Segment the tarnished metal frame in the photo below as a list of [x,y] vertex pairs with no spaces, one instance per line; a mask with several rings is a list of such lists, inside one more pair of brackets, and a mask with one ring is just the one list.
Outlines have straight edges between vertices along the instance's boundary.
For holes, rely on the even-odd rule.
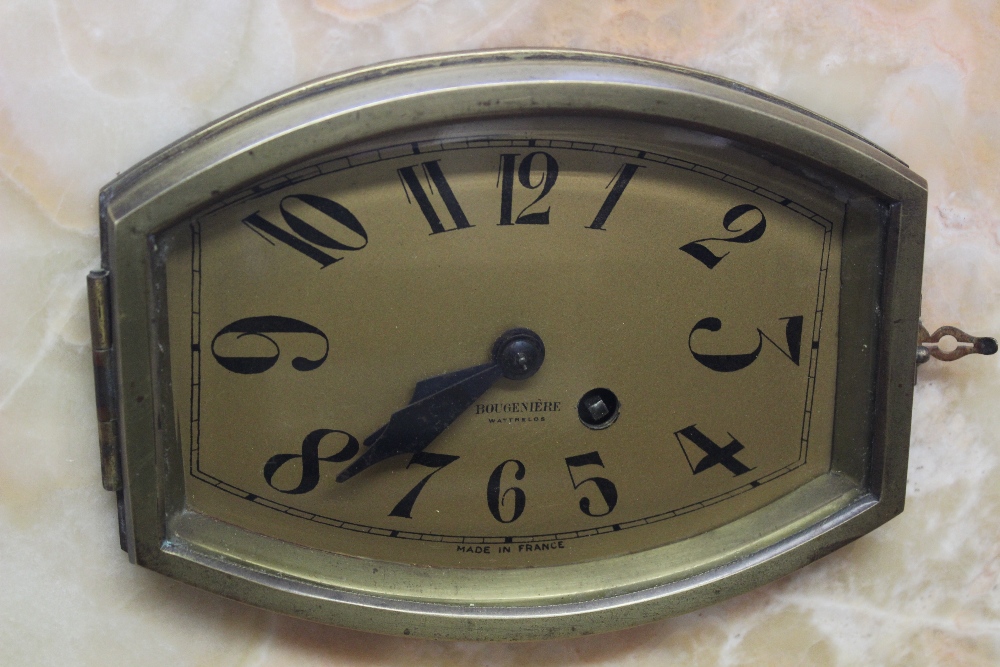
[[[102,258],[111,280],[96,286],[110,295],[113,340],[100,338],[102,360],[112,348],[117,369],[117,398],[123,501],[120,505],[124,546],[134,562],[228,597],[314,620],[378,632],[442,638],[534,639],[611,630],[708,605],[789,573],[886,522],[903,508],[921,281],[926,184],[905,165],[863,139],[811,113],[728,80],[651,61],[596,53],[549,50],[512,50],[434,56],[369,67],[309,83],[243,109],[184,138],[124,173],[101,192]],[[565,588],[586,577],[587,587],[546,597],[524,584],[501,604],[462,593],[462,570],[415,578],[399,565],[396,574],[411,585],[408,597],[392,597],[330,583],[312,571],[356,571],[358,559],[294,549],[288,570],[276,567],[283,546],[185,510],[167,362],[160,343],[167,330],[159,308],[163,288],[154,262],[156,235],[227,192],[312,155],[395,131],[468,120],[566,114],[635,119],[695,129],[732,139],[803,175],[850,193],[845,225],[833,471],[755,514],[696,539],[717,550],[713,559],[677,565],[677,546],[588,564],[535,569]],[[776,516],[787,524],[780,530],[748,537]]]

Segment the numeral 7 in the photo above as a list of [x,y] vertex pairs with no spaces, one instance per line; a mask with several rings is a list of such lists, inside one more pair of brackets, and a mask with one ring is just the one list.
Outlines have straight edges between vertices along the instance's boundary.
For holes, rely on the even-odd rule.
[[431,477],[448,465],[459,459],[458,456],[425,452],[417,452],[412,457],[407,465],[407,469],[413,465],[419,465],[433,469],[399,501],[389,514],[391,516],[406,518],[411,518],[411,512],[417,498],[424,487]]

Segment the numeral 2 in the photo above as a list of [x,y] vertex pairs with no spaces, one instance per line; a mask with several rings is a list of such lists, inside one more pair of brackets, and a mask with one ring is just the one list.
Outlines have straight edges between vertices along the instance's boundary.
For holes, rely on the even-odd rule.
[[421,451],[414,454],[407,465],[407,469],[414,464],[434,469],[419,481],[395,506],[389,514],[391,516],[406,518],[411,518],[411,512],[417,498],[429,479],[442,469],[457,460],[458,456]]
[[723,225],[727,232],[740,232],[740,229],[731,229],[734,223],[752,211],[756,211],[759,216],[759,221],[749,229],[735,237],[727,238],[703,238],[681,246],[680,250],[690,255],[704,264],[707,268],[712,269],[724,258],[730,253],[727,252],[721,255],[714,254],[704,243],[709,242],[715,242],[745,244],[753,242],[761,238],[766,228],[766,220],[762,211],[755,206],[748,204],[742,204],[729,209],[723,219]]
[[[257,211],[242,220],[245,225],[274,246],[273,239],[284,244],[319,263],[323,269],[343,258],[334,257],[319,248],[344,251],[355,251],[364,248],[368,242],[368,237],[364,228],[355,216],[345,207],[331,199],[309,194],[288,195],[279,202],[279,210],[286,224],[295,233],[290,233],[267,220]],[[339,224],[363,239],[361,245],[353,246],[340,242],[324,233],[298,215],[290,211],[286,203],[290,200],[297,201],[305,205],[312,215],[317,214]],[[307,214],[302,210],[301,215]]]
[[743,354],[713,355],[696,352],[692,344],[692,339],[695,333],[700,330],[718,332],[722,327],[721,321],[717,318],[712,317],[704,318],[696,323],[689,334],[688,343],[689,349],[694,358],[705,367],[718,372],[733,372],[746,368],[756,360],[762,349],[765,339],[796,365],[799,365],[803,324],[803,316],[779,318],[786,322],[785,333],[787,351],[769,337],[760,328],[756,329],[759,338],[757,347],[751,352]]
[[[542,151],[536,151],[525,156],[516,170],[518,182],[527,189],[542,188],[540,194],[517,215],[516,219],[512,222],[512,209],[515,168],[518,154],[502,154],[498,176],[498,184],[501,188],[501,200],[500,225],[523,224],[549,224],[550,207],[543,211],[525,214],[525,211],[536,204],[549,193],[556,182],[559,170],[558,163],[552,155]],[[537,183],[532,184],[531,175],[533,162],[539,157],[544,160],[544,169],[541,177]]]
[[411,192],[431,230],[431,234],[436,234],[454,230],[472,227],[463,211],[440,166],[440,160],[434,160],[420,163],[432,195],[435,186],[455,226],[450,229],[445,228],[439,216],[429,198],[415,171],[416,165],[400,168],[397,172],[409,202]]

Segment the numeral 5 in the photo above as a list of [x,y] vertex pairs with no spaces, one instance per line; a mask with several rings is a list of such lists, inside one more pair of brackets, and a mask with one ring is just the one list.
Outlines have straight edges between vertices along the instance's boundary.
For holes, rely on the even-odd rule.
[[575,490],[588,482],[593,482],[599,491],[604,502],[608,506],[604,512],[592,511],[591,499],[586,496],[580,499],[579,504],[581,511],[591,517],[598,517],[610,514],[617,504],[618,496],[616,486],[609,479],[602,477],[590,477],[577,481],[574,475],[574,468],[595,465],[605,467],[597,450],[586,454],[568,457],[564,459]]

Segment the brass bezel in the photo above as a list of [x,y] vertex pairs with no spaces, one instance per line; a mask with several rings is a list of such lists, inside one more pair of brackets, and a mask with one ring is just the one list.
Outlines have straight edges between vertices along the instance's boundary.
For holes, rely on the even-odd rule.
[[[647,60],[578,51],[501,50],[420,58],[365,68],[309,83],[245,108],[186,137],[122,174],[101,192],[102,259],[111,277],[111,314],[116,365],[123,490],[120,505],[123,542],[133,562],[195,585],[244,602],[319,621],[377,632],[440,638],[525,640],[611,630],[698,608],[766,583],[816,559],[870,531],[901,512],[904,502],[926,207],[926,183],[900,161],[847,130],[788,103],[724,79]],[[377,585],[344,585],[363,581],[360,560],[292,547],[184,510],[182,473],[169,463],[179,446],[172,422],[167,361],[158,344],[167,331],[157,314],[163,287],[157,283],[155,236],[206,204],[266,174],[332,149],[410,128],[488,118],[568,114],[631,118],[694,129],[731,139],[813,180],[834,183],[851,193],[845,221],[833,470],[758,512],[699,537],[700,552],[682,543],[605,561],[523,571],[483,585],[483,576],[456,569],[428,579],[397,565],[386,572],[408,595],[381,596]],[[707,547],[714,557],[683,561],[684,553],[704,554]],[[778,523],[783,529],[762,533],[761,527]],[[462,595],[463,585],[484,597]],[[587,581],[567,596],[565,587]]]

